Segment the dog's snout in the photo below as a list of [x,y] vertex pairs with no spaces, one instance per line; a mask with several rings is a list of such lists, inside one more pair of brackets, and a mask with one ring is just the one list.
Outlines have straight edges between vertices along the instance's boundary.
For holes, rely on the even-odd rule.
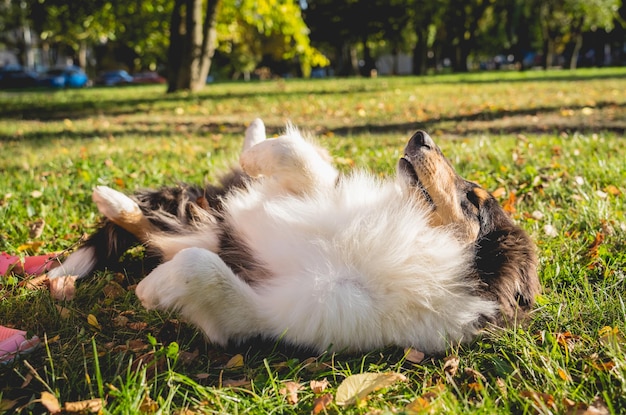
[[432,140],[428,134],[423,131],[417,131],[413,136],[411,139],[411,144],[412,142],[413,146],[419,147],[423,147],[432,148],[434,144],[433,140]]
[[405,151],[409,155],[413,155],[424,149],[431,149],[435,147],[434,141],[432,139],[426,132],[419,130],[412,136],[407,145]]

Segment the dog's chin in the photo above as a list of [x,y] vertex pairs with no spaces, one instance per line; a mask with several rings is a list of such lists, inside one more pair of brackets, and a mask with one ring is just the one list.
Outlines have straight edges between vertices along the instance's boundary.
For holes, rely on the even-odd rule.
[[406,155],[400,158],[398,165],[398,171],[402,176],[406,183],[407,187],[421,194],[425,201],[433,207],[435,206],[434,202],[430,195],[421,181],[413,165]]

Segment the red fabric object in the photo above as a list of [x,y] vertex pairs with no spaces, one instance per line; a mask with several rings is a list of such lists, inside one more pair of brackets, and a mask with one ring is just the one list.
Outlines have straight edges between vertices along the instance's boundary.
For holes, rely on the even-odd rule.
[[9,272],[12,272],[16,274],[24,274],[35,275],[44,273],[57,266],[59,262],[55,260],[58,254],[49,254],[33,256],[28,256],[22,259],[22,258],[2,252],[0,255],[0,275],[5,275]]

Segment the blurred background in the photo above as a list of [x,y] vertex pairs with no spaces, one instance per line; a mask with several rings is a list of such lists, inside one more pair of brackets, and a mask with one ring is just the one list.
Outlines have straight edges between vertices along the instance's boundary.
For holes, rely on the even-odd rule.
[[0,0],[0,87],[78,87],[94,85],[123,85],[133,83],[166,83],[168,91],[195,90],[215,80],[305,77],[401,75],[488,70],[526,70],[557,67],[567,69],[587,66],[613,66],[626,64],[626,9],[620,0],[241,0]]

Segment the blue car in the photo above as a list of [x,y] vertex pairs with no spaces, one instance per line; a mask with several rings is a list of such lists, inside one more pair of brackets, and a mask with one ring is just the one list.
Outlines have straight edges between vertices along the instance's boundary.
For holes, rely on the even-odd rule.
[[87,86],[89,83],[89,78],[81,68],[74,66],[67,66],[69,67],[62,68],[50,69],[40,76],[39,81],[39,85],[57,88],[79,88]]
[[96,80],[96,84],[101,85],[109,86],[124,85],[128,85],[132,83],[134,79],[127,71],[123,70],[113,70],[102,73]]

